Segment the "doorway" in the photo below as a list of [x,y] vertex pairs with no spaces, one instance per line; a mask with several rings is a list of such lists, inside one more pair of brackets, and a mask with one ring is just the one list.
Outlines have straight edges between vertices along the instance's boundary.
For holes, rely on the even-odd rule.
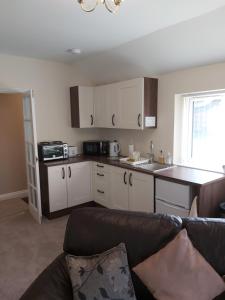
[[[26,181],[28,201],[28,206],[30,213],[37,222],[41,224],[42,218],[41,207],[40,190],[39,167],[38,161],[37,146],[36,122],[35,115],[35,106],[33,94],[31,90],[26,91],[22,90],[15,89],[3,90],[0,89],[0,95],[15,95],[15,101],[20,97],[22,104],[22,112],[23,134],[23,145],[20,145],[20,148],[25,152],[24,159],[24,163],[21,155],[20,157],[21,163],[20,170],[16,170],[19,171],[19,179],[23,181],[23,187],[24,185],[24,173],[26,173]],[[0,166],[2,168],[3,172],[7,172],[6,168]],[[19,148],[19,142],[16,146],[14,141],[14,147]],[[11,118],[13,124],[13,115],[9,117]],[[5,146],[1,143],[0,143],[1,147]],[[15,150],[14,153],[18,153]],[[23,162],[25,165],[24,167]],[[1,136],[0,139],[1,142]]]

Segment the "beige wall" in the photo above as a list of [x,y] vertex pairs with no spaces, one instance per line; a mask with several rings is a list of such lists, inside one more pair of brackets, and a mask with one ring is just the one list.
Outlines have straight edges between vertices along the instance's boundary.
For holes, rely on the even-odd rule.
[[26,179],[25,149],[24,142],[23,115],[22,96],[18,94],[13,95],[7,94],[0,94],[0,195],[24,190],[27,188]]
[[[107,138],[112,139],[118,139],[122,146],[122,153],[126,155],[128,151],[127,146],[129,143],[133,143],[136,149],[144,153],[149,152],[149,148],[150,140],[153,140],[155,147],[155,153],[158,155],[159,150],[162,149],[166,152],[173,152],[174,121],[174,112],[175,94],[178,94],[192,92],[213,90],[220,89],[225,89],[225,63],[212,65],[180,71],[160,76],[159,81],[158,117],[158,129],[147,129],[143,131],[127,130],[102,130],[101,134]],[[219,150],[216,148],[215,152]]]
[[41,60],[20,57],[5,55],[0,55],[0,88],[12,88],[33,89],[35,98],[37,129],[38,141],[49,140],[62,140],[72,145],[76,145],[80,146],[82,141],[91,138],[98,138],[98,130],[88,129],[73,129],[70,125],[70,111],[69,88],[70,86],[80,84],[91,84],[90,81],[83,77],[81,73],[78,74],[71,66],[65,64]]
[[[147,129],[143,131],[123,130],[74,129],[70,127],[69,87],[78,84],[91,84],[92,82],[81,74],[82,68],[77,69],[73,66],[52,62],[4,55],[0,55],[0,88],[16,88],[33,89],[35,98],[36,106],[37,126],[38,140],[61,139],[68,143],[80,146],[83,140],[101,138],[118,139],[122,146],[122,153],[127,154],[127,144],[134,143],[136,149],[144,153],[148,152],[150,140],[153,140],[157,154],[161,147],[165,152],[173,150],[174,110],[174,100],[175,94],[179,93],[217,89],[225,89],[225,65],[224,63],[176,72],[160,76],[159,85],[158,124],[158,129]],[[105,74],[102,74],[103,79]]]

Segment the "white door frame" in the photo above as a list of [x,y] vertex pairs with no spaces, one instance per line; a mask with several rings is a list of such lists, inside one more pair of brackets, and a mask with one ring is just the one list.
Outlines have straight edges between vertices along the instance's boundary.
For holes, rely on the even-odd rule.
[[[31,214],[37,222],[41,224],[42,220],[41,198],[40,193],[40,185],[39,168],[39,164],[37,150],[37,136],[36,125],[35,104],[34,102],[33,91],[30,89],[7,88],[0,88],[0,94],[13,94],[17,93],[21,94],[25,97],[27,95],[29,95],[31,100],[32,127],[34,144],[35,162],[36,175],[37,195],[37,208],[35,212],[34,207],[31,200],[32,197],[29,190],[29,180],[28,167],[29,169],[28,161],[27,156],[28,158],[27,148],[25,148],[26,156],[27,181],[29,200],[29,210]],[[24,113],[23,111],[23,115],[24,117]]]

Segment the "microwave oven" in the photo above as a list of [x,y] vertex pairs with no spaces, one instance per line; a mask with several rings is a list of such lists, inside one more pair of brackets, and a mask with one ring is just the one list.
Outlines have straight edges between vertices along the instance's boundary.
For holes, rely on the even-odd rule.
[[109,153],[109,141],[87,141],[83,142],[83,154],[88,155],[93,155],[97,156],[104,155],[108,155]]
[[42,161],[49,161],[54,160],[67,159],[68,157],[68,146],[67,144],[60,141],[54,141],[52,142],[42,142],[38,144],[38,150],[39,160]]

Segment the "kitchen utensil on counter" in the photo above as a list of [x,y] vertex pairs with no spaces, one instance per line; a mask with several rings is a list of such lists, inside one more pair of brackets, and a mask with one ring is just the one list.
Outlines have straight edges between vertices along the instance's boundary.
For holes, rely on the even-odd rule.
[[165,160],[165,163],[169,165],[172,165],[173,161],[172,156],[170,152],[168,152]]
[[135,161],[139,161],[140,159],[140,152],[136,151],[134,151],[133,154],[132,159]]
[[69,151],[69,157],[75,157],[78,153],[78,147],[74,146],[70,146],[68,147]]
[[164,155],[162,150],[160,150],[160,153],[158,158],[158,162],[162,164],[166,163],[165,162],[165,160]]
[[134,145],[129,145],[128,147],[129,157],[132,158],[133,157],[134,149]]
[[119,143],[115,140],[115,141],[109,143],[109,153],[110,157],[118,157],[118,156],[120,152],[120,147]]
[[152,163],[154,162],[154,146],[153,141],[150,141],[150,149],[149,158],[149,162]]

